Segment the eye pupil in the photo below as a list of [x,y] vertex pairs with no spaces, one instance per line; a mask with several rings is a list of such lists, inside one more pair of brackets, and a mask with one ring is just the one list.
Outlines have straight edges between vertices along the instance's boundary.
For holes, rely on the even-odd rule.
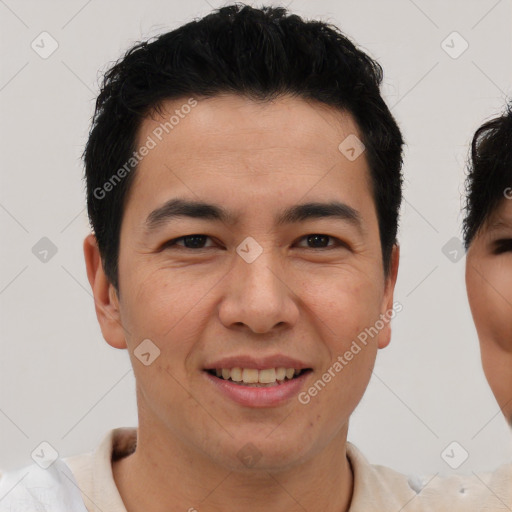
[[326,247],[328,244],[329,236],[325,235],[313,234],[315,235],[310,235],[307,237],[308,243],[310,243],[315,247]]
[[189,248],[195,248],[202,247],[204,244],[206,236],[204,235],[189,235],[182,238],[185,246]]

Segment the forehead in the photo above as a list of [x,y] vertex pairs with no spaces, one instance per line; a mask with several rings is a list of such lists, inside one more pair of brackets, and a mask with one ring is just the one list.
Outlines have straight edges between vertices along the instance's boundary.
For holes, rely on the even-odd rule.
[[512,199],[505,198],[501,200],[495,209],[491,212],[484,225],[483,228],[488,231],[494,231],[503,228],[512,228]]
[[158,111],[142,121],[135,146],[142,147],[151,139],[153,147],[138,165],[129,195],[135,195],[138,203],[155,205],[169,199],[170,194],[230,201],[233,206],[247,207],[247,196],[263,203],[269,195],[279,202],[297,201],[307,194],[324,195],[337,190],[354,201],[351,206],[358,209],[357,198],[371,199],[369,172],[364,151],[358,158],[349,158],[352,154],[342,152],[355,145],[356,152],[365,147],[356,145],[363,137],[350,114],[317,102],[286,96],[271,102],[263,102],[236,95],[225,95],[204,99],[186,98],[164,102]]
[[[244,147],[232,149],[242,150],[248,147],[257,147],[258,142],[268,139],[271,133],[279,131],[282,139],[287,139],[289,143],[298,142],[304,145],[317,147],[321,139],[324,145],[333,144],[337,147],[341,138],[351,134],[360,135],[356,123],[350,114],[316,101],[285,95],[271,101],[254,100],[238,94],[223,94],[209,98],[186,98],[164,101],[159,107],[158,111],[145,118],[139,130],[139,138],[174,117],[172,132],[177,137],[185,128],[189,130],[200,130],[203,137],[210,143],[221,146],[225,145],[225,139],[219,139],[219,134],[235,139],[249,134],[255,138],[253,146],[248,139]],[[197,105],[188,108],[193,102]]]
[[[341,142],[351,135],[363,139],[351,115],[318,102],[287,96],[271,101],[255,101],[239,95],[232,94],[194,100],[189,98],[164,102],[156,112],[143,120],[139,129],[137,145],[141,146],[149,135],[154,137],[158,145],[174,148],[177,158],[187,149],[187,161],[205,156],[229,158],[230,153],[235,158],[245,157],[255,161],[258,155],[273,154],[277,156],[287,151],[287,158],[291,158],[290,149],[298,158],[302,155],[317,155],[319,165],[340,156],[338,147]],[[190,108],[189,103],[196,104]]]

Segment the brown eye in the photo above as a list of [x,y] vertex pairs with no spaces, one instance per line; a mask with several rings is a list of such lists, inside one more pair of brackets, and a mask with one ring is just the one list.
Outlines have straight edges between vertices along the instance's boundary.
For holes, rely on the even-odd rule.
[[[300,239],[301,241],[305,240],[308,245],[307,248],[316,249],[329,249],[341,246],[347,247],[342,241],[334,237],[328,235],[322,234],[310,234],[305,236]],[[330,244],[328,243],[332,240],[334,243]]]
[[206,235],[197,234],[193,234],[173,239],[165,243],[163,247],[164,249],[173,247],[177,247],[187,249],[201,249],[205,248],[206,240],[210,238]]
[[503,253],[512,251],[512,239],[501,239],[503,240],[498,240],[493,243],[493,253],[496,254],[501,254]]

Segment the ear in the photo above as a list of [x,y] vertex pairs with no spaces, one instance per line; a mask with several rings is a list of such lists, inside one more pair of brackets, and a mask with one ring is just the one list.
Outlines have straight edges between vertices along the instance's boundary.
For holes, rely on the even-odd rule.
[[390,343],[391,337],[391,323],[390,312],[401,311],[401,305],[399,310],[393,307],[393,300],[399,265],[400,251],[399,246],[395,244],[392,249],[389,272],[386,278],[384,294],[382,304],[381,314],[386,316],[382,316],[385,326],[379,334],[378,343],[378,348],[385,348]]
[[116,290],[110,282],[105,274],[96,238],[92,233],[84,239],[83,247],[88,279],[93,293],[96,313],[101,329],[104,338],[111,347],[122,349],[127,347],[119,309],[119,301]]

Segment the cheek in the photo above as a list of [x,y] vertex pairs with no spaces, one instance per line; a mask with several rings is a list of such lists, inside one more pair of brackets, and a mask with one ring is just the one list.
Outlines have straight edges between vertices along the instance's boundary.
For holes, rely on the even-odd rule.
[[370,372],[373,366],[378,338],[384,326],[379,319],[383,291],[374,285],[369,287],[366,275],[348,274],[337,273],[326,279],[317,281],[306,290],[303,296],[307,306],[303,312],[311,316],[310,320],[314,325],[326,348],[329,356],[327,362],[332,363],[340,356],[348,358],[349,363],[343,373],[351,373],[352,369],[357,368],[361,371],[366,367]]
[[489,344],[497,345],[502,349],[512,353],[512,259],[508,257],[508,261],[496,261],[492,264],[482,265],[476,270],[471,270],[468,276],[468,294],[475,323],[483,349]]
[[[145,268],[133,273],[126,281],[126,299],[123,303],[122,314],[123,324],[129,332],[126,337],[132,365],[136,378],[138,392],[142,394],[140,400],[148,407],[155,407],[154,414],[161,414],[166,407],[181,408],[187,407],[192,410],[191,414],[197,414],[197,403],[190,399],[189,395],[183,392],[183,382],[187,381],[192,363],[191,355],[204,330],[211,313],[207,293],[219,281],[219,277],[211,276],[202,276],[202,280],[191,278],[190,271],[185,278],[185,273],[170,269],[151,269]],[[146,366],[139,355],[148,352],[159,355]],[[146,345],[141,343],[148,338],[153,344]]]
[[123,300],[122,309],[123,324],[128,332],[128,344],[132,350],[144,339],[149,338],[157,345],[163,355],[173,356],[165,359],[173,362],[186,357],[190,345],[194,343],[208,318],[208,312],[204,309],[208,307],[208,292],[212,290],[221,277],[214,274],[197,276],[189,270],[182,272],[178,269],[154,268],[133,265],[134,272],[125,279],[126,300]]

